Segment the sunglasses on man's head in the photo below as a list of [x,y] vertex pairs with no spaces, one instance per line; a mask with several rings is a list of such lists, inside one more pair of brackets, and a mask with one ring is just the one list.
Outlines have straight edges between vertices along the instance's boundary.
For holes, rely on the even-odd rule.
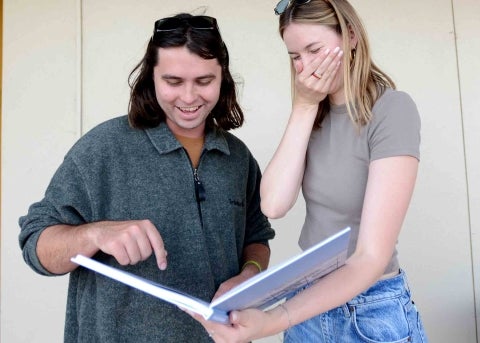
[[172,31],[187,27],[198,30],[211,30],[218,29],[217,22],[215,18],[209,16],[205,16],[195,16],[182,18],[176,17],[171,17],[160,19],[155,22],[154,29],[154,35],[159,32]]
[[309,3],[312,0],[281,0],[276,6],[274,9],[276,15],[280,15],[284,13],[287,8],[288,8],[290,4],[294,5],[301,5]]

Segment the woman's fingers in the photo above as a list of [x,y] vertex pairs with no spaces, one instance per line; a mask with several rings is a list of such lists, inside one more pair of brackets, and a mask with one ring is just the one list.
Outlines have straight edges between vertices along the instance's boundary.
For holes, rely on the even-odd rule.
[[320,64],[312,71],[311,76],[318,80],[322,80],[331,79],[335,77],[337,71],[342,59],[343,52],[338,46],[332,51],[327,49],[326,56]]

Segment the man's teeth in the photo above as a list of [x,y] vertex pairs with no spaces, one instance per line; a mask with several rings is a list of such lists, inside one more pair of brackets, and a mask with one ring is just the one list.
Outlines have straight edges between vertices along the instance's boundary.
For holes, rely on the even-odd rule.
[[195,106],[193,107],[177,107],[183,112],[193,112],[197,111],[200,107],[201,106]]

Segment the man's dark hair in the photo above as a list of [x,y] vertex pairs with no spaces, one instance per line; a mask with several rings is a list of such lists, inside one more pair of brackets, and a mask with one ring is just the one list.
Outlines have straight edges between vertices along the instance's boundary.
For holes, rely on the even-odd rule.
[[188,19],[195,17],[186,13],[181,13],[174,17],[180,19],[181,24],[177,29],[159,32],[154,34],[148,44],[145,55],[132,71],[128,79],[131,90],[128,114],[130,125],[136,128],[150,128],[155,127],[166,120],[166,115],[159,105],[156,98],[153,74],[153,70],[157,63],[159,48],[185,47],[191,52],[205,59],[217,59],[222,71],[222,77],[219,100],[216,105],[206,119],[206,127],[210,128],[216,125],[224,130],[228,130],[240,127],[243,123],[244,119],[243,113],[237,101],[236,86],[229,69],[229,57],[227,48],[223,41],[217,26],[212,29],[196,29],[189,25]]

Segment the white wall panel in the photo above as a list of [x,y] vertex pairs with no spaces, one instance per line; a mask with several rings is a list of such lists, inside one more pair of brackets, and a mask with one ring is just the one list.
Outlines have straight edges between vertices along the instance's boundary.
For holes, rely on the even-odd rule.
[[479,149],[480,145],[480,118],[479,114],[480,102],[480,61],[479,57],[480,49],[480,0],[453,0],[456,26],[456,33],[458,49],[459,73],[459,85],[461,89],[462,110],[463,120],[467,174],[469,190],[469,203],[471,231],[471,242],[476,300],[477,336],[478,341],[480,333],[480,292],[480,161]]
[[[450,0],[396,1],[377,1],[356,1],[370,33],[375,60],[395,78],[398,88],[411,94],[418,106],[422,120],[422,140],[420,169],[413,201],[399,243],[400,262],[407,271],[413,291],[414,298],[422,312],[426,328],[432,342],[472,342],[476,340],[471,265],[470,238],[461,113],[452,5]],[[469,11],[470,7],[461,1],[463,10]]]
[[[83,133],[104,120],[127,113],[129,89],[127,83],[128,74],[142,56],[156,19],[183,11],[201,13],[205,0],[158,1],[106,0],[41,0],[6,0],[5,5],[4,35],[4,68],[2,224],[2,321],[1,340],[7,342],[40,342],[61,341],[66,291],[66,277],[52,279],[37,276],[23,264],[17,242],[18,229],[17,220],[30,203],[40,198],[48,181],[67,150],[80,135],[79,121],[83,121]],[[422,313],[431,342],[475,342],[475,332],[471,241],[477,252],[480,246],[480,216],[473,210],[480,207],[479,188],[480,161],[478,155],[480,121],[475,111],[479,106],[478,54],[480,50],[479,37],[479,0],[454,1],[456,17],[460,71],[458,75],[452,6],[451,0],[396,1],[372,0],[366,1],[352,0],[363,18],[369,32],[375,61],[397,81],[398,88],[412,94],[422,116],[422,155],[416,191],[400,242],[400,259],[410,279],[415,299]],[[277,19],[273,13],[274,1],[245,0],[240,3],[221,0],[209,0],[206,14],[216,16],[230,53],[232,72],[242,83],[240,100],[246,114],[246,125],[235,132],[247,143],[264,169],[279,142],[289,114],[290,96],[288,56],[277,32]],[[272,265],[297,252],[296,240],[305,215],[302,199],[286,218],[273,221],[278,236],[272,243]],[[477,276],[480,264],[478,255],[473,254]],[[470,200],[467,196],[466,164],[469,177]],[[266,343],[278,342],[278,336],[261,340]],[[82,33],[83,49],[79,51],[78,40]],[[83,67],[82,75],[77,74],[80,59]],[[460,99],[459,79],[462,92],[462,103]],[[470,219],[473,236],[470,242]],[[82,85],[76,88],[81,75]],[[466,146],[464,151],[463,127]]]
[[3,116],[2,147],[2,183],[1,302],[1,342],[62,342],[67,277],[49,278],[38,276],[24,263],[18,243],[18,218],[26,213],[29,204],[41,199],[48,182],[68,149],[80,135],[78,128],[79,116],[77,112],[77,21],[76,2],[61,0],[21,1],[8,0],[4,2]]

